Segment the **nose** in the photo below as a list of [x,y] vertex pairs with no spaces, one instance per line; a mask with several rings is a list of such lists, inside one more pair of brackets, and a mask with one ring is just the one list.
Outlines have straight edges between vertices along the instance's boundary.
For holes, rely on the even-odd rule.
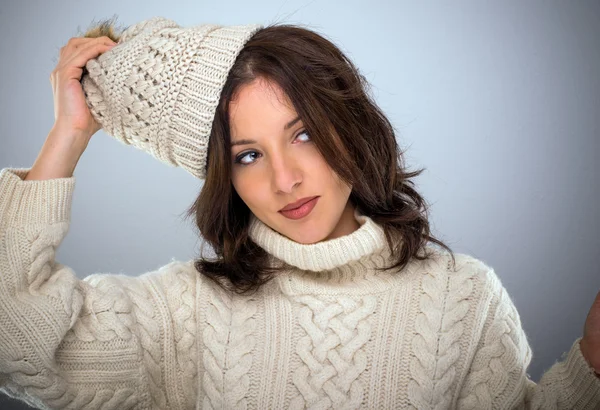
[[294,159],[284,155],[280,155],[276,157],[272,157],[271,163],[272,171],[272,183],[275,192],[291,193],[294,187],[302,181],[302,172],[298,163]]

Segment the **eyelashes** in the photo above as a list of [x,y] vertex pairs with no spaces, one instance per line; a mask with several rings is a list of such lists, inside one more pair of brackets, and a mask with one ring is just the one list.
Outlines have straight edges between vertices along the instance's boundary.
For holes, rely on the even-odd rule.
[[[251,154],[255,154],[260,155],[259,153],[253,150],[249,150],[251,151],[246,151],[242,153],[238,154],[234,160],[234,164],[235,164],[243,166],[251,165],[255,162],[254,161],[247,163],[242,162],[243,159]],[[299,135],[305,134],[310,137],[310,136],[306,130],[307,129],[303,129],[297,134],[296,135],[294,139],[297,139]]]

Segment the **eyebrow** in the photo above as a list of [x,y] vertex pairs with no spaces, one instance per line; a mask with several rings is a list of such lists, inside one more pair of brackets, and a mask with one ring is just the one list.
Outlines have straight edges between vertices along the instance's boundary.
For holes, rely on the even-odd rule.
[[[247,139],[241,139],[231,143],[232,148],[233,146],[242,145],[254,144],[258,141]],[[284,126],[284,130],[287,130],[293,126],[294,124],[300,120],[300,117],[298,116]]]

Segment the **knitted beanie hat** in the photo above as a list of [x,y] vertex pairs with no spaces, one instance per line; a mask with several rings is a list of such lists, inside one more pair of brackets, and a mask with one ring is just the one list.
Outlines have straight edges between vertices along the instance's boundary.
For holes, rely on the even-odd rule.
[[243,46],[255,32],[262,28],[260,24],[229,26],[205,24],[187,28],[183,28],[171,20],[161,17],[155,17],[127,27],[122,33],[115,47],[87,62],[81,81],[87,104],[93,116],[107,134],[128,145],[133,145],[169,165],[182,167],[197,178],[204,179],[206,175],[208,142],[217,105],[228,74]]

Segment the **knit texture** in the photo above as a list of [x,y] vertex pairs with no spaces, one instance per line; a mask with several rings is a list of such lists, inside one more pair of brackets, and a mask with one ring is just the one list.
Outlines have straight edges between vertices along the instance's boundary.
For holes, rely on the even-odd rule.
[[449,254],[430,248],[436,255],[429,261],[413,260],[400,272],[375,270],[388,264],[390,251],[383,230],[368,217],[354,213],[361,227],[349,235],[311,245],[295,243],[253,217],[249,231],[253,240],[271,254],[273,262],[283,262],[284,270],[250,297],[226,292],[194,270],[193,261],[171,261],[159,269],[134,276],[100,273],[79,279],[71,268],[56,261],[54,256],[69,228],[75,177],[35,181],[23,181],[30,168],[3,168],[0,177],[0,391],[39,408],[96,409],[449,409],[600,409],[600,381],[582,355],[578,337],[564,357],[545,372],[538,384],[530,380],[526,371],[533,355],[517,310],[494,270],[483,262],[465,254],[456,254],[457,270],[451,269]]
[[172,20],[161,17],[153,17],[130,26],[121,35],[115,47],[86,63],[86,70],[81,81],[87,104],[92,114],[106,133],[124,144],[133,146],[151,155],[169,166],[179,166],[197,178],[204,179],[206,174],[208,142],[217,105],[229,72],[238,54],[246,42],[262,25],[256,24],[229,26],[206,24],[183,28]]

